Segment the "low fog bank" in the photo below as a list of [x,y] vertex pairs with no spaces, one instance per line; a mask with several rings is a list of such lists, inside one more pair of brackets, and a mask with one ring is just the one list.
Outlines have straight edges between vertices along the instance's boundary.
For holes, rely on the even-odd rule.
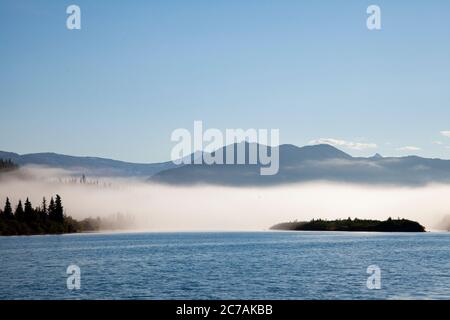
[[72,173],[65,170],[34,167],[24,167],[13,173],[0,175],[0,204],[2,208],[7,195],[15,204],[20,199],[30,198],[34,206],[40,205],[43,196],[48,197],[57,194],[61,195],[66,213],[77,219],[101,217],[110,223],[108,229],[122,228],[127,229],[155,231],[195,231],[220,230],[227,231],[250,230],[266,230],[275,223],[297,220],[309,220],[315,218],[334,219],[351,217],[381,219],[401,217],[417,221],[422,224],[429,230],[441,230],[450,228],[450,185],[431,185],[418,188],[382,187],[378,186],[374,187],[324,182],[262,188],[237,188],[213,186],[173,187],[165,185],[151,184],[138,180],[119,178],[105,179],[74,177]]

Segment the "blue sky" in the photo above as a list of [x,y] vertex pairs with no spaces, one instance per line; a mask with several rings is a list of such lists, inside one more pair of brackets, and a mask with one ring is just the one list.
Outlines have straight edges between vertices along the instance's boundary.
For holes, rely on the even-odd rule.
[[[0,150],[22,153],[49,151],[68,154],[98,156],[138,162],[168,161],[173,144],[169,136],[176,127],[192,129],[194,120],[202,120],[206,128],[279,128],[281,143],[304,145],[314,140],[331,139],[343,144],[341,149],[354,155],[370,155],[376,152],[394,156],[412,154],[431,157],[450,158],[450,138],[439,133],[450,129],[450,1],[405,1],[351,0],[343,1],[187,0],[165,1],[53,1],[0,0]],[[382,12],[382,31],[369,31],[366,27],[366,8],[371,4],[380,5]],[[82,14],[82,30],[66,29],[66,7],[71,4],[80,5]],[[352,143],[369,144],[378,146],[355,151]],[[421,150],[400,150],[404,147],[417,147]]]

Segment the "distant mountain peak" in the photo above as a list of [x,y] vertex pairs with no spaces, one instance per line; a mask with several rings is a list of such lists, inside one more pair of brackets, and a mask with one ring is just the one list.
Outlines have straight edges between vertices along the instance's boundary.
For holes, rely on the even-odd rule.
[[381,154],[377,153],[370,158],[375,159],[382,159],[383,157]]
[[299,148],[297,147],[298,150],[302,151],[304,157],[306,158],[319,160],[332,159],[348,159],[352,158],[352,156],[337,148],[329,144],[317,144],[315,145],[310,145]]

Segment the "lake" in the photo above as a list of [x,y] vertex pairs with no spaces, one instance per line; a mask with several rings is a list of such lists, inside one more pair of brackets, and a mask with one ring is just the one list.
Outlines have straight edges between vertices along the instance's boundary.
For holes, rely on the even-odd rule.
[[[142,233],[90,234],[15,237],[0,237],[0,299],[413,299],[450,299],[450,234],[442,233],[405,234],[322,232],[237,232],[233,233]],[[381,271],[381,290],[370,290],[367,286],[367,268],[371,265],[377,265]],[[66,269],[70,265],[78,265],[81,271],[79,290],[69,290],[66,283],[67,279]]]

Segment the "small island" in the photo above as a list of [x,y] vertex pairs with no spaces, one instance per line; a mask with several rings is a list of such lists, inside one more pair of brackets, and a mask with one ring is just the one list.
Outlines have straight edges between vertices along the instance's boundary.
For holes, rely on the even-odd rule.
[[417,222],[405,219],[392,219],[390,218],[384,221],[355,219],[347,218],[349,219],[337,220],[330,220],[314,219],[308,222],[300,222],[296,221],[277,224],[271,227],[270,230],[295,231],[337,231],[360,232],[426,232],[425,228]]

